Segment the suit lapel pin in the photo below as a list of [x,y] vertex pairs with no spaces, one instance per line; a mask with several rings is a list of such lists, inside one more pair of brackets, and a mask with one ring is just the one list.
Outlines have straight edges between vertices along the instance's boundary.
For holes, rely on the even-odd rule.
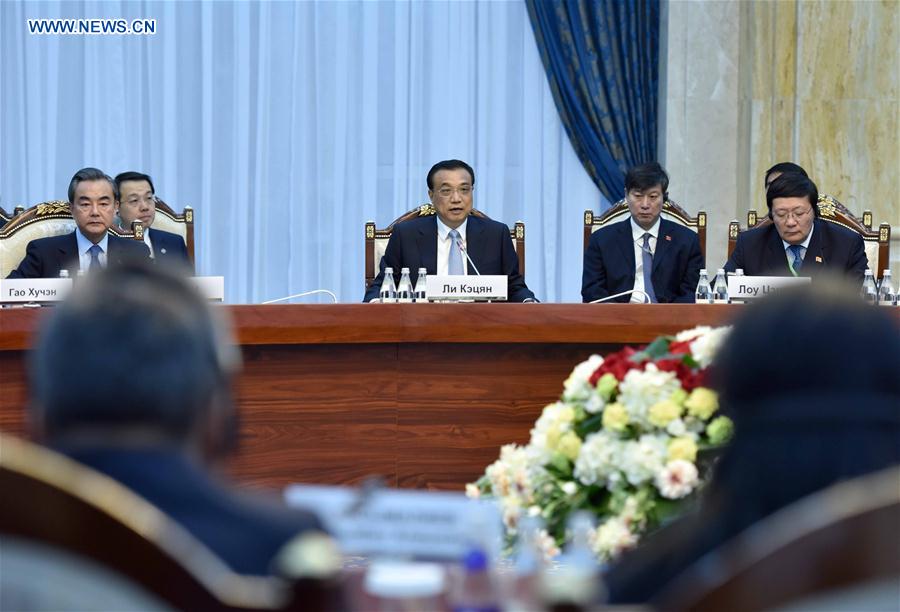
[[166,252],[167,252],[165,248],[161,248],[163,249],[160,249],[160,253],[162,254],[166,254]]
[[665,235],[665,239],[666,241],[670,241],[672,240],[670,235]]
[[821,256],[816,256],[815,259],[816,263],[823,263],[823,260]]

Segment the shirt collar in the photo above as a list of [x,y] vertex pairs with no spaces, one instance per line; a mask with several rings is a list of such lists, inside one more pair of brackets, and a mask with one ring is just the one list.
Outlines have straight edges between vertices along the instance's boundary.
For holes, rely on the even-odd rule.
[[[94,243],[82,234],[81,229],[76,227],[75,231],[78,250],[79,255],[86,254],[90,248]],[[108,233],[104,233],[103,238],[97,244],[101,248],[103,253],[107,253],[108,249]]]
[[661,219],[659,216],[649,230],[645,230],[636,223],[633,218],[630,218],[633,240],[637,241],[641,239],[645,233],[649,233],[655,240],[658,236]]
[[[439,216],[436,215],[437,227],[438,235],[441,240],[444,241],[448,239],[448,235],[452,228],[443,223]],[[466,218],[459,227],[455,228],[462,238],[464,242],[466,238],[466,230],[468,218]]]
[[[815,222],[811,227],[810,231],[804,241],[798,244],[805,250],[807,250],[812,236],[815,228]],[[791,244],[783,240],[782,240],[784,247],[785,251],[787,251],[791,245]]]

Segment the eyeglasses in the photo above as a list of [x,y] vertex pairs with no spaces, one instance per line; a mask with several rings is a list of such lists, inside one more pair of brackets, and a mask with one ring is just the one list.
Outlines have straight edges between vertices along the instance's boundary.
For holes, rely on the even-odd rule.
[[462,197],[466,197],[470,195],[473,191],[473,187],[466,185],[464,185],[457,188],[442,187],[436,191],[443,198],[447,198],[451,196],[455,191]]
[[786,221],[791,218],[797,221],[801,220],[812,211],[811,207],[804,210],[782,211],[774,212],[773,217],[779,221],[782,222]]

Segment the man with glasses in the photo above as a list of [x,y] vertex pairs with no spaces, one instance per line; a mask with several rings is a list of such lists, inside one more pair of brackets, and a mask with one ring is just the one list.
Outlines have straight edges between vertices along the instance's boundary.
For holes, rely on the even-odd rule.
[[741,268],[747,276],[815,276],[825,271],[841,273],[861,282],[868,263],[862,238],[859,234],[833,223],[824,222],[819,219],[817,186],[807,177],[796,173],[784,173],[770,183],[766,195],[769,217],[774,223],[740,233],[734,251],[724,267],[729,273]]
[[131,230],[134,220],[141,220],[144,230],[144,242],[150,250],[150,256],[156,261],[186,266],[193,271],[184,240],[179,235],[161,230],[152,227],[156,212],[156,196],[151,177],[142,173],[130,171],[116,175],[115,181],[120,193],[120,201],[117,210],[123,229]]
[[470,215],[473,205],[474,170],[461,160],[445,160],[433,165],[427,176],[428,194],[437,215],[420,217],[397,224],[394,228],[382,259],[378,276],[366,292],[364,301],[368,302],[378,297],[386,266],[392,267],[395,280],[399,278],[402,267],[410,268],[411,283],[415,284],[419,267],[424,267],[429,275],[467,274],[506,275],[508,279],[508,300],[512,302],[535,302],[534,294],[528,289],[518,269],[518,260],[510,238],[509,228],[505,224],[485,218]]
[[99,169],[90,167],[79,170],[71,179],[68,189],[68,198],[70,210],[76,225],[76,230],[68,234],[35,239],[28,243],[25,256],[16,269],[9,274],[7,278],[54,278],[60,276],[61,271],[66,270],[70,278],[95,269],[118,265],[127,259],[146,259],[148,254],[145,246],[134,241],[109,234],[107,230],[112,226],[118,201],[118,190],[112,178]]

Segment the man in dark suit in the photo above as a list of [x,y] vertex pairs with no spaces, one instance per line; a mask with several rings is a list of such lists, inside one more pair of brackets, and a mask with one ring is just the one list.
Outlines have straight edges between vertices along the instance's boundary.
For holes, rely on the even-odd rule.
[[193,266],[190,260],[185,243],[181,236],[152,227],[156,212],[156,201],[155,190],[151,177],[142,173],[130,171],[116,175],[115,182],[121,194],[117,211],[123,228],[130,231],[134,220],[141,220],[144,230],[144,241],[150,251],[150,257],[158,262],[167,263],[188,267],[193,273]]
[[88,275],[53,313],[42,329],[30,362],[30,419],[35,437],[59,451],[123,483],[178,522],[240,574],[270,574],[274,558],[299,534],[321,529],[318,518],[307,512],[289,509],[275,502],[236,493],[211,474],[217,463],[225,459],[237,442],[237,418],[230,391],[240,356],[216,314],[182,276],[168,267],[134,262]]
[[17,268],[10,272],[7,278],[52,278],[60,276],[60,270],[67,270],[70,277],[75,277],[79,271],[86,272],[93,269],[117,265],[128,259],[146,259],[148,254],[145,246],[137,242],[110,235],[107,231],[112,224],[118,200],[116,185],[110,177],[97,168],[84,168],[76,173],[71,180],[68,190],[69,207],[76,224],[76,230],[72,233],[33,240],[26,246],[26,255]]
[[747,276],[816,276],[825,272],[840,273],[861,282],[868,263],[862,238],[859,234],[833,223],[825,222],[819,219],[817,187],[809,178],[797,173],[784,173],[769,184],[766,194],[769,217],[774,223],[740,233],[734,251],[725,266],[726,271],[732,272],[741,268]]
[[615,298],[611,301],[644,303],[645,299],[638,291],[646,293],[652,303],[693,302],[700,271],[704,263],[697,234],[689,229],[660,217],[669,181],[664,169],[656,161],[630,168],[625,177],[625,195],[630,213],[629,220],[609,225],[593,232],[584,255],[582,291],[583,302],[590,302],[632,290],[636,292]]
[[[518,260],[510,238],[509,228],[503,223],[471,215],[473,204],[474,170],[467,164],[459,160],[447,160],[434,164],[427,176],[428,193],[437,215],[422,217],[397,224],[394,228],[380,266],[380,272],[365,294],[364,301],[368,302],[378,297],[386,266],[393,268],[394,278],[399,280],[401,268],[409,267],[412,284],[416,283],[419,267],[425,267],[429,275],[465,274],[506,275],[508,279],[508,300],[512,302],[536,302],[535,296],[527,287],[518,269]],[[475,265],[469,264],[465,251]]]

